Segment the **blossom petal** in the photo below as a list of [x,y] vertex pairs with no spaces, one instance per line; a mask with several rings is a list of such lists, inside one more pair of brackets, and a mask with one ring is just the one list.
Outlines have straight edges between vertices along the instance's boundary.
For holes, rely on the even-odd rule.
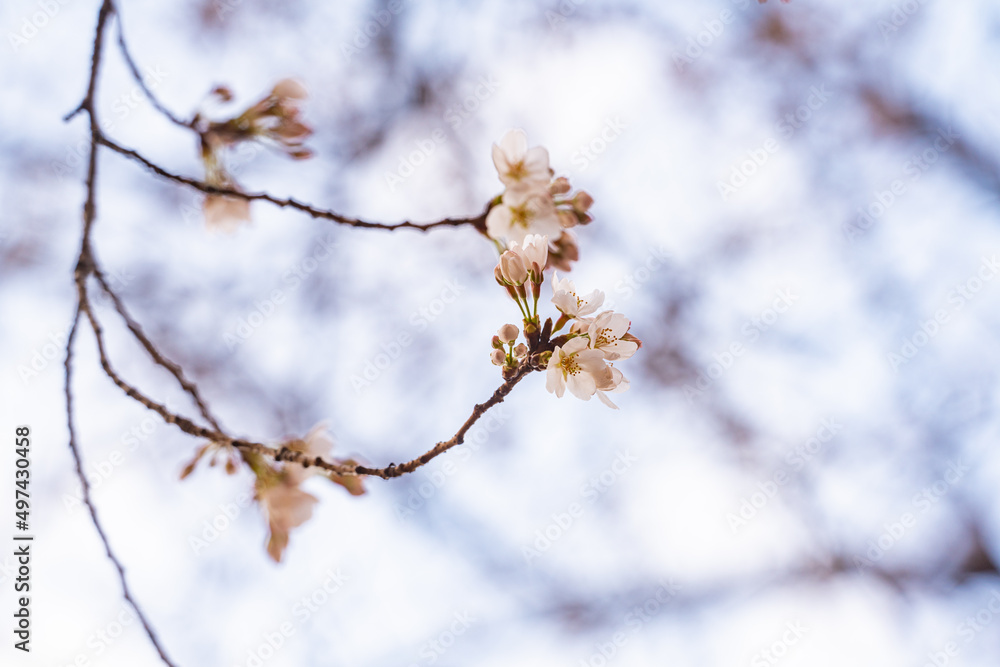
[[512,225],[512,217],[510,209],[506,206],[500,205],[492,208],[487,216],[486,223],[487,231],[490,237],[496,239],[500,239],[508,236]]
[[619,407],[615,403],[611,401],[603,391],[597,390],[596,394],[599,399],[603,403],[607,406],[618,411]]
[[521,129],[511,129],[502,137],[499,143],[499,147],[511,162],[516,162],[522,160],[528,151],[527,144],[527,135],[525,131]]
[[551,393],[555,393],[557,397],[562,397],[565,390],[565,379],[562,371],[558,364],[560,357],[560,349],[558,346],[551,359],[546,372],[546,390]]
[[588,400],[593,396],[597,389],[596,383],[594,377],[589,373],[583,372],[579,372],[571,375],[567,378],[567,384],[570,391],[577,397],[583,400]]

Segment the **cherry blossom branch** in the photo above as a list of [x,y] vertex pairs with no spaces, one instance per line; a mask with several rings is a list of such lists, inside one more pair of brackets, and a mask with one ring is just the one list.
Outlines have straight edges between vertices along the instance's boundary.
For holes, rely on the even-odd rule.
[[[109,285],[92,252],[89,236],[96,217],[96,159],[99,146],[104,146],[142,165],[160,177],[188,186],[207,194],[225,195],[250,201],[261,200],[302,211],[315,218],[321,218],[355,227],[391,230],[409,228],[425,231],[434,227],[470,225],[484,232],[486,215],[495,203],[491,202],[480,216],[465,218],[449,218],[432,223],[420,224],[407,221],[394,224],[375,223],[345,216],[291,199],[281,199],[265,193],[248,193],[214,186],[199,180],[169,172],[131,149],[120,146],[102,133],[95,112],[96,85],[104,42],[104,29],[110,16],[116,13],[113,1],[105,0],[100,11],[87,93],[80,105],[67,116],[67,120],[83,110],[88,113],[91,149],[86,182],[83,234],[74,278],[76,283],[78,304],[74,324],[74,335],[81,314],[85,315],[94,334],[103,371],[124,393],[190,435],[205,438],[213,442],[266,456],[275,460],[295,463],[305,467],[318,467],[339,475],[373,476],[388,479],[411,472],[453,447],[462,443],[469,428],[491,407],[502,401],[525,375],[537,368],[526,360],[485,402],[475,406],[471,415],[450,439],[438,443],[419,457],[399,465],[392,463],[380,469],[353,463],[332,462],[285,447],[274,447],[228,435],[211,412],[194,382],[186,378],[181,367],[164,356],[128,311],[119,295]],[[207,428],[167,408],[124,380],[111,365],[101,326],[89,298],[86,280],[92,275],[107,295],[129,330],[155,363],[170,372],[194,402],[202,416],[212,428]],[[165,108],[145,85],[138,69],[127,48],[119,18],[119,46],[130,70],[155,108],[176,124],[193,129],[192,125],[180,120]]]
[[177,183],[182,184],[209,195],[222,195],[247,201],[262,200],[282,208],[292,208],[305,213],[314,218],[324,219],[357,228],[378,229],[391,231],[406,228],[425,231],[438,227],[470,225],[484,233],[487,214],[494,204],[491,202],[479,216],[460,218],[447,218],[431,223],[416,223],[409,221],[397,223],[384,223],[372,222],[350,217],[328,210],[318,208],[291,198],[279,198],[264,192],[252,193],[212,185],[197,179],[173,173],[157,165],[134,150],[122,146],[107,137],[102,133],[98,133],[98,142],[115,152],[140,164],[158,176]]
[[[528,373],[546,368],[552,355],[559,354],[559,369],[586,369],[587,376],[569,389],[584,399],[595,393],[614,408],[601,391],[613,391],[624,379],[602,360],[617,359],[634,351],[613,349],[628,327],[607,321],[593,347],[584,352],[588,338],[569,342],[570,333],[552,339],[552,319],[542,325],[537,309],[539,291],[550,250],[546,235],[527,235],[504,251],[494,275],[518,304],[525,302],[525,344],[514,345],[518,330],[513,324],[501,327],[508,353],[494,348],[493,362],[503,367],[503,383],[483,402],[477,404],[455,433],[412,460],[379,468],[327,456],[333,443],[314,430],[304,438],[290,438],[275,446],[232,435],[222,428],[195,383],[186,376],[181,365],[167,358],[126,308],[123,298],[112,289],[94,255],[90,237],[96,218],[97,154],[104,147],[142,166],[161,179],[192,188],[208,196],[207,203],[236,200],[245,210],[249,202],[258,200],[351,227],[387,230],[469,226],[493,239],[536,223],[540,230],[557,233],[551,249],[552,265],[567,268],[578,256],[574,238],[566,229],[592,220],[587,211],[593,201],[582,191],[571,197],[558,198],[572,190],[566,178],[554,178],[544,148],[527,149],[523,131],[510,131],[493,152],[502,182],[510,186],[526,179],[530,187],[510,190],[488,202],[480,215],[421,224],[408,221],[391,224],[370,222],[264,192],[244,193],[225,173],[215,152],[237,140],[256,140],[259,135],[276,139],[291,157],[302,159],[310,154],[300,139],[311,131],[299,121],[295,102],[306,94],[292,79],[279,82],[269,95],[241,115],[224,122],[182,121],[154,96],[127,47],[120,16],[116,16],[120,51],[131,73],[154,108],[175,124],[198,134],[206,167],[205,180],[173,173],[134,150],[117,143],[101,131],[96,108],[97,83],[107,23],[116,10],[113,0],[102,0],[86,96],[67,119],[84,110],[88,115],[90,146],[80,250],[74,274],[77,297],[72,336],[67,345],[67,410],[69,422],[73,421],[69,366],[76,329],[84,316],[93,332],[102,371],[122,392],[186,434],[207,440],[181,475],[186,477],[207,451],[213,463],[221,451],[227,459],[226,472],[235,472],[241,460],[255,473],[255,496],[269,518],[268,553],[278,562],[288,541],[288,531],[305,520],[268,504],[290,492],[304,502],[315,499],[297,489],[306,468],[317,468],[354,495],[364,492],[358,477],[378,477],[386,480],[410,473],[463,442],[468,431],[490,408],[502,402]],[[103,328],[87,289],[92,276],[132,335],[155,364],[167,370],[196,405],[203,423],[174,411],[122,377],[112,364]],[[113,563],[117,566],[128,601],[132,602],[119,561],[113,556],[88,495],[88,506]],[[564,280],[565,297],[572,296],[575,316],[595,309],[575,296],[575,288]],[[71,444],[79,473],[83,469],[71,427]],[[165,662],[169,664],[148,623],[143,619],[150,637]],[[240,122],[260,122],[256,132],[245,132]],[[509,256],[514,250],[525,263],[519,271]],[[561,396],[565,386],[559,385],[554,392]],[[274,467],[268,461],[293,464]],[[525,282],[530,277],[531,302]]]

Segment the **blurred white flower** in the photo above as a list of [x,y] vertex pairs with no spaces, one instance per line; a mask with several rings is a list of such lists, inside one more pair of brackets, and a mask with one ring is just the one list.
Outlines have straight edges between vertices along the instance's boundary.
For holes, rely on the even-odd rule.
[[220,195],[207,195],[203,203],[203,212],[207,226],[211,229],[215,229],[227,232],[233,232],[243,223],[251,221],[249,201],[237,197]]
[[[247,461],[256,474],[255,495],[268,521],[269,531],[267,550],[272,559],[279,563],[288,544],[290,531],[301,525],[310,518],[317,498],[300,489],[301,482],[314,475],[324,476],[332,481],[343,486],[354,496],[365,493],[360,478],[355,475],[339,475],[315,466],[304,467],[296,463],[286,463],[279,468],[265,462],[259,455],[251,454]],[[334,444],[325,424],[319,423],[304,438],[287,440],[284,445],[287,449],[303,453],[310,457],[328,457]],[[349,460],[339,463],[353,463]]]
[[282,481],[276,484],[258,490],[257,499],[269,523],[269,538],[267,546],[268,553],[275,562],[280,562],[284,551],[288,544],[291,529],[300,526],[312,516],[313,506],[318,501],[314,496],[301,490],[297,485]]
[[572,262],[578,261],[579,257],[579,249],[574,236],[570,231],[566,230],[561,233],[556,239],[549,251],[549,262],[553,268],[569,272],[572,268]]
[[[307,94],[303,85],[292,79],[284,79],[276,84],[269,94],[240,114],[224,121],[210,121],[200,113],[195,116],[194,125],[200,136],[201,154],[205,167],[207,184],[228,190],[241,191],[237,182],[226,170],[223,160],[226,149],[246,141],[264,140],[297,160],[312,157],[312,152],[303,146],[303,142],[313,132],[301,119],[301,105]],[[202,206],[208,227],[232,231],[242,222],[250,222],[250,201],[229,195],[208,194]],[[210,95],[226,102],[232,100],[232,92],[224,86],[217,86]]]

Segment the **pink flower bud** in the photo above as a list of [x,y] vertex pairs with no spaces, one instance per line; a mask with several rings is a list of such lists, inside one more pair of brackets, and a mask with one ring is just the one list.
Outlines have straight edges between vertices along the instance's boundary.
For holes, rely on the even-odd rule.
[[508,344],[516,340],[519,334],[519,330],[517,326],[513,324],[505,324],[498,331],[500,341],[505,344]]
[[572,201],[573,208],[579,212],[584,213],[590,209],[593,204],[593,199],[586,191],[579,191],[574,197]]
[[567,193],[571,190],[571,186],[567,178],[563,177],[553,180],[549,187],[549,190],[552,195],[559,195]]
[[507,283],[515,285],[522,285],[528,276],[528,273],[520,256],[512,251],[506,251],[501,255],[499,264],[501,272]]
[[503,350],[496,349],[491,352],[491,360],[494,365],[501,366],[505,364],[506,360],[506,356]]
[[558,212],[558,217],[560,225],[563,229],[571,228],[579,224],[578,216],[573,212],[562,209],[561,208]]
[[283,79],[276,84],[272,90],[272,95],[279,98],[301,99],[305,99],[308,94],[306,88],[299,82],[293,79]]

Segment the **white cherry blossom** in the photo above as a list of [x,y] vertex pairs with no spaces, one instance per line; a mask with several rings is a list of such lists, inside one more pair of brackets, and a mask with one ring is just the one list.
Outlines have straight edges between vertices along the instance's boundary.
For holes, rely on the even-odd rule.
[[599,290],[595,290],[584,297],[579,297],[574,283],[568,279],[559,279],[558,274],[554,272],[552,278],[553,297],[552,302],[561,313],[571,318],[581,318],[593,313],[604,303],[604,294]]
[[619,407],[608,398],[605,392],[616,393],[621,393],[625,391],[629,388],[629,382],[620,371],[609,364],[608,367],[611,372],[610,378],[604,376],[604,382],[598,385],[596,392],[597,397],[606,405],[614,409]]
[[487,216],[486,225],[489,236],[495,239],[504,239],[520,243],[530,234],[537,234],[555,238],[561,231],[561,224],[555,207],[550,196],[545,190],[527,189],[512,189],[508,188],[503,195],[501,204],[493,207]]
[[492,149],[493,160],[501,181],[508,187],[530,187],[535,186],[548,187],[552,173],[549,167],[549,156],[547,150],[542,147],[528,148],[526,132],[519,129],[513,129],[508,131]]
[[624,338],[628,332],[631,322],[623,315],[609,310],[598,315],[589,325],[587,332],[590,342],[590,348],[601,351],[606,359],[610,361],[630,358],[638,349],[638,343]]
[[581,336],[569,340],[562,346],[557,346],[553,352],[547,367],[546,389],[558,397],[562,397],[568,387],[573,395],[587,401],[595,394],[599,386],[609,389],[613,388],[613,378],[610,369],[605,362],[602,353],[589,349],[587,340]]

